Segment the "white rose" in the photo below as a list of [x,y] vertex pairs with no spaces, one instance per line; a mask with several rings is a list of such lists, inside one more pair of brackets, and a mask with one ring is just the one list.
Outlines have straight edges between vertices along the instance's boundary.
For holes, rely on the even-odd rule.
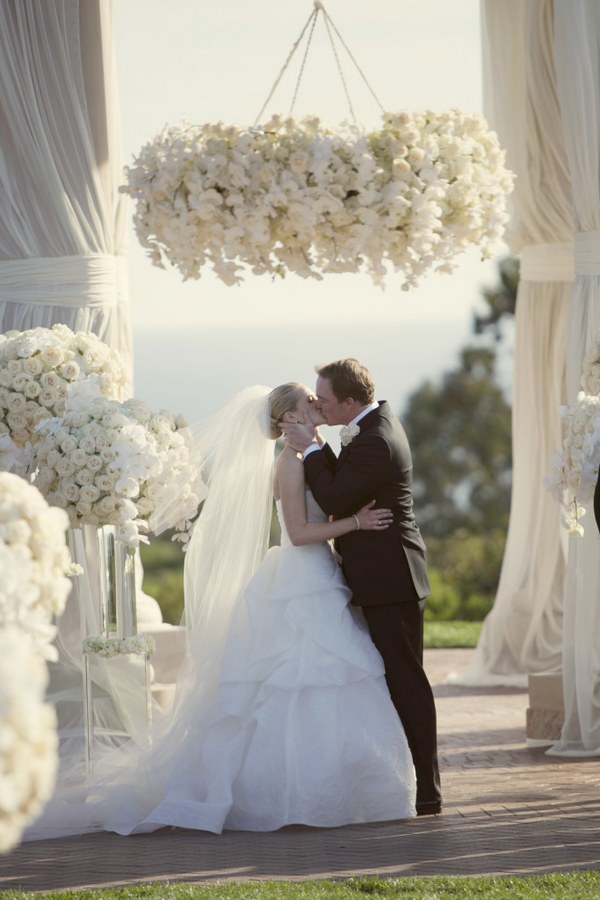
[[80,449],[84,450],[88,454],[92,454],[95,452],[96,446],[94,438],[86,435],[81,438],[79,443]]
[[31,399],[38,397],[41,391],[39,384],[35,381],[29,380],[24,387],[24,392],[25,396]]
[[27,374],[23,372],[19,372],[13,377],[12,382],[12,387],[14,391],[19,392],[23,392],[26,385],[30,382],[30,378]]
[[43,366],[40,358],[36,355],[27,358],[23,360],[23,371],[28,373],[31,376],[35,377],[41,374],[43,370]]
[[82,502],[92,504],[96,502],[100,496],[100,490],[93,484],[84,484],[80,489],[79,495]]
[[114,498],[110,497],[103,497],[96,503],[94,509],[99,516],[106,517],[114,513],[115,509],[115,502]]
[[22,433],[27,431],[27,416],[16,413],[17,414],[8,414],[6,418],[7,423],[14,435]]
[[71,452],[71,460],[76,467],[80,468],[86,466],[88,457],[86,451],[78,447]]
[[116,476],[111,476],[104,474],[99,474],[95,476],[94,482],[97,487],[102,491],[112,491],[116,482]]
[[80,366],[74,361],[69,361],[62,364],[59,369],[59,374],[69,382],[76,381],[80,374]]
[[71,503],[77,503],[80,497],[80,489],[74,482],[70,482],[64,486],[64,494],[67,500]]
[[78,445],[76,438],[72,435],[68,435],[60,444],[61,451],[66,454],[70,453],[76,449]]
[[53,371],[49,371],[44,373],[40,378],[40,382],[43,388],[47,388],[56,389],[60,385],[61,381],[60,377]]
[[97,473],[101,471],[104,464],[100,456],[96,455],[91,455],[87,460],[86,465],[92,472]]
[[[64,360],[64,352],[59,346],[50,346],[42,349],[41,354],[42,361],[47,365],[54,368],[60,365]],[[49,375],[50,373],[45,373]]]
[[75,507],[76,511],[79,516],[89,516],[92,512],[92,508],[90,503],[85,502],[80,499],[77,503]]
[[6,365],[9,374],[13,377],[17,374],[23,371],[22,364],[21,360],[9,359]]
[[67,477],[73,474],[75,470],[75,466],[70,460],[65,458],[61,458],[56,464],[55,468],[58,475],[62,478]]
[[25,409],[27,401],[23,395],[18,393],[10,393],[7,399],[7,407],[10,413],[20,413]]
[[50,408],[55,406],[57,402],[58,398],[56,391],[50,387],[42,389],[38,398],[40,404],[47,408]]

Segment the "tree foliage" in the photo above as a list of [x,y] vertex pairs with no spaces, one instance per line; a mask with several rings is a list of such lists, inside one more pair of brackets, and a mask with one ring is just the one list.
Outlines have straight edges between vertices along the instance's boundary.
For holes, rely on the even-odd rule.
[[507,319],[513,320],[516,308],[517,292],[519,277],[519,259],[509,256],[500,260],[498,264],[498,281],[494,286],[483,289],[482,296],[486,309],[483,313],[475,313],[473,319],[473,331],[475,335],[492,334],[497,341],[501,340],[503,333],[502,328]]
[[508,257],[498,263],[498,283],[482,292],[483,311],[474,314],[473,335],[459,353],[457,365],[436,381],[427,380],[410,395],[402,418],[414,454],[414,494],[417,519],[427,542],[432,584],[432,596],[428,604],[428,617],[435,619],[481,619],[493,604],[503,556],[510,503],[512,467],[511,409],[497,371],[500,354],[509,350],[509,325],[514,319],[519,272],[518,260]]
[[458,368],[444,374],[440,383],[427,381],[410,396],[403,420],[415,457],[414,482],[414,499],[420,525],[425,536],[444,537],[461,528],[471,532],[489,531],[506,525],[509,510],[511,478],[511,411],[503,392],[496,379],[494,349],[469,346],[461,350]]

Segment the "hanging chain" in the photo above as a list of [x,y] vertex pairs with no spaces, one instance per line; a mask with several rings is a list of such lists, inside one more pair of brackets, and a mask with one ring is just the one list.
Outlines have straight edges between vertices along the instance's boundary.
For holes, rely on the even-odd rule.
[[331,18],[328,14],[324,7],[321,7],[327,24],[331,25],[342,45],[346,51],[371,94],[382,112],[385,112],[384,108],[374,90],[348,47],[342,37]]
[[333,54],[336,62],[342,85],[348,104],[350,113],[354,122],[356,123],[356,117],[351,100],[345,79],[331,30],[329,17],[324,8],[322,8],[326,28]]
[[301,66],[299,71],[295,89],[292,101],[290,108],[289,115],[291,117],[298,93],[306,62],[315,27],[319,12],[322,8],[315,1],[315,6],[313,12],[313,18],[312,27],[308,37],[307,43]]
[[285,72],[309,25],[313,21],[313,31],[315,22],[318,14],[318,8],[315,6],[303,28],[300,35],[295,42],[281,70],[274,83],[268,96],[256,118],[254,124],[254,128],[258,125],[263,113],[271,99]]
[[324,7],[322,0],[314,0],[314,7],[298,38],[294,43],[290,52],[275,82],[254,123],[254,127],[257,127],[262,116],[291,61],[307,30],[311,26],[300,69],[298,75],[289,114],[291,116],[295,105],[315,27],[318,14],[322,11],[327,32],[342,85],[352,118],[356,123],[356,118],[340,61],[331,30],[332,28],[341,43],[371,94],[383,113],[384,108],[350,50]]

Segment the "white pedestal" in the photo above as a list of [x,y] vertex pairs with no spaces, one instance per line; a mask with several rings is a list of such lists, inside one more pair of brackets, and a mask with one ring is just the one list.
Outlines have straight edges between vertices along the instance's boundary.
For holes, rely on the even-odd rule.
[[564,719],[564,708],[562,682],[562,672],[530,674],[528,678],[529,694],[529,707],[526,713],[526,734],[528,746],[539,746],[550,745],[559,740]]

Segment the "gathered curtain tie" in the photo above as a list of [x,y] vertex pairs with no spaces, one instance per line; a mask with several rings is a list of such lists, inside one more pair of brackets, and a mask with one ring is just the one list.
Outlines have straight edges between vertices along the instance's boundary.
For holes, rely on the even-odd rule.
[[534,282],[571,282],[575,276],[574,253],[573,243],[542,243],[525,246],[520,255],[520,280]]
[[578,232],[575,237],[574,254],[574,266],[576,275],[600,275],[600,231]]
[[124,291],[126,272],[125,257],[109,254],[91,254],[77,256],[0,260],[0,302],[93,308],[104,308],[115,307]]

